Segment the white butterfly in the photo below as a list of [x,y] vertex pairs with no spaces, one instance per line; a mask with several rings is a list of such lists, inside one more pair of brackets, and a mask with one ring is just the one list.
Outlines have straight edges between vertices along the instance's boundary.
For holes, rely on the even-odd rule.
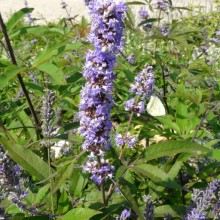
[[148,114],[152,115],[153,116],[162,116],[166,114],[166,111],[164,106],[160,99],[155,95],[151,95],[150,98],[149,102],[148,102],[146,110],[147,110]]

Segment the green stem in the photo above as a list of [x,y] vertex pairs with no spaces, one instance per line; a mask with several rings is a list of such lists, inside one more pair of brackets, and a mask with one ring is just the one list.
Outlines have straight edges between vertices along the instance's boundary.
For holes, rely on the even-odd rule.
[[[104,182],[102,182],[100,188],[100,189],[102,193],[102,197],[104,206],[107,206],[107,202],[104,188]],[[98,164],[99,162],[99,167],[101,167],[101,159],[99,155],[97,158]]]
[[[47,150],[48,158],[48,167],[49,175],[50,177],[52,173],[51,172],[51,165],[50,152],[50,148],[49,146]],[[50,193],[51,206],[52,210],[52,214],[54,215],[54,206],[53,199],[53,195],[54,194]],[[51,193],[53,189],[53,185],[52,178],[50,178],[50,187]]]
[[[131,123],[134,113],[133,111],[132,111],[129,118],[128,125],[126,130],[126,134],[127,136]],[[123,155],[124,145],[123,145],[120,152],[119,157],[120,160],[125,161],[123,159]]]

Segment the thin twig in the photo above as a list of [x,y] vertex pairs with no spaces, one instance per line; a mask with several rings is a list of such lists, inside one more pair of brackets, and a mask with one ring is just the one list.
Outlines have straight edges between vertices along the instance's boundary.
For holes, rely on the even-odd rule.
[[24,129],[31,128],[35,129],[35,127],[33,126],[21,126],[19,127],[9,128],[6,130],[11,130],[20,129]]
[[[128,134],[128,133],[131,123],[134,113],[133,110],[130,115],[127,127],[125,134],[126,132],[126,137]],[[124,162],[123,155],[124,144],[122,147],[119,155],[119,159],[123,161],[121,162]]]
[[166,110],[169,115],[169,110],[167,101],[166,92],[166,87],[165,74],[164,67],[161,63],[162,74],[163,84],[163,99],[166,109]]
[[[195,132],[191,140],[193,142],[195,139],[199,131],[199,130],[207,116],[208,116],[209,112],[208,114],[209,105],[207,104],[204,112],[199,123],[196,128]],[[212,89],[210,95],[208,99],[208,103],[210,103],[211,100],[214,92],[215,84],[213,84]]]

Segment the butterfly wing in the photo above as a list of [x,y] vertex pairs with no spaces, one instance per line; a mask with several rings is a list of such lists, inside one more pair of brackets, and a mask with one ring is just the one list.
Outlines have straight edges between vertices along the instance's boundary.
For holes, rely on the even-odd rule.
[[163,104],[160,99],[156,96],[155,95],[151,95],[150,99],[147,105],[147,110],[148,114],[152,115],[153,116],[162,116],[166,114],[165,108]]

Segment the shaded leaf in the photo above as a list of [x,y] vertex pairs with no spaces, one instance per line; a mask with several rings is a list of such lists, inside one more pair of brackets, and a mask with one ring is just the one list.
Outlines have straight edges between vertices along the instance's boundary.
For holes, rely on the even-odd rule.
[[88,208],[75,208],[71,210],[64,215],[61,219],[62,220],[70,220],[77,219],[84,220],[88,220],[92,217],[96,215],[101,213],[102,212],[98,211]]
[[42,180],[48,177],[49,175],[48,168],[48,164],[45,162],[37,155],[30,150],[21,146],[6,139],[2,137],[0,137],[0,141],[3,145],[6,150],[7,150],[9,156],[25,170],[30,174],[36,177],[40,180]]
[[170,188],[179,189],[181,188],[181,186],[171,179],[171,177],[162,170],[156,166],[149,164],[139,164],[132,166],[132,168],[131,168],[134,172],[139,173],[149,178],[156,183],[160,185],[162,185]]
[[182,140],[177,141],[171,140],[172,141],[168,141],[160,142],[160,143],[149,146],[145,151],[145,161],[149,161],[155,159],[165,156],[170,156],[176,154],[185,152],[186,153],[195,153],[202,152],[206,153],[210,151],[210,150],[194,142],[188,141],[180,141]]
[[0,73],[0,88],[1,88],[7,85],[8,82],[14,78],[15,78],[15,76],[25,70],[25,68],[24,67],[20,67],[15,65],[12,65],[10,66],[6,69],[5,70],[1,75]]

